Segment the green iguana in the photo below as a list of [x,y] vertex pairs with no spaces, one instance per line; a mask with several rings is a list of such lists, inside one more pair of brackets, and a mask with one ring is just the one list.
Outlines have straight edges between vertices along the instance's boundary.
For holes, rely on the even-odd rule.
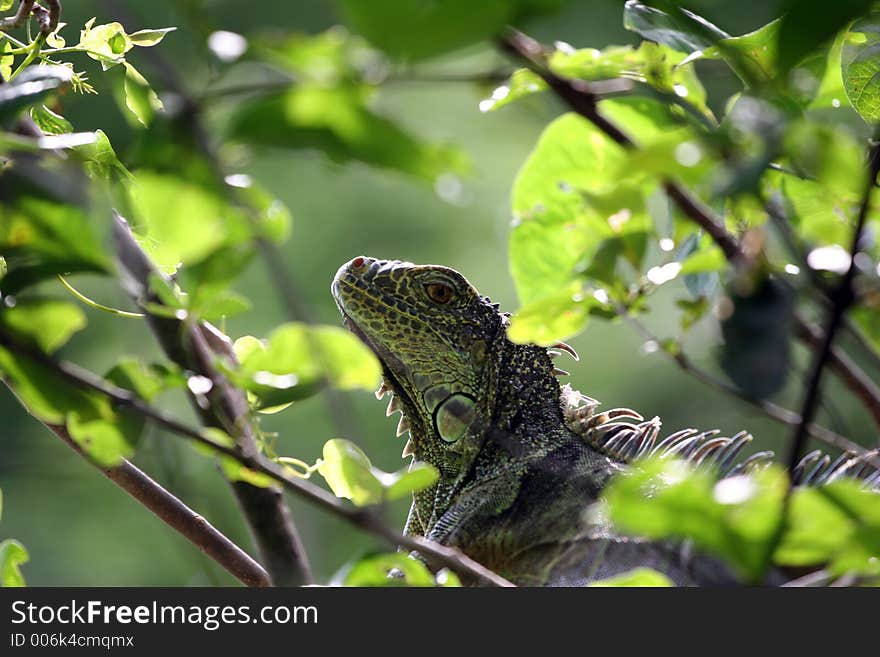
[[[346,326],[371,349],[382,363],[384,379],[376,397],[392,396],[386,413],[401,412],[397,435],[411,434],[402,453],[434,465],[441,475],[432,488],[416,493],[404,530],[455,547],[518,585],[578,586],[644,565],[661,571],[679,585],[733,584],[734,576],[717,560],[691,553],[685,545],[620,536],[587,512],[613,474],[620,472],[631,459],[650,453],[675,454],[698,463],[713,462],[724,476],[748,470],[771,459],[772,452],[760,452],[735,465],[734,459],[752,438],[745,431],[728,438],[688,429],[661,439],[659,419],[645,420],[629,408],[599,412],[597,402],[559,383],[553,357],[573,349],[562,343],[551,349],[511,342],[505,335],[509,316],[476,290],[460,273],[446,267],[358,257],[339,268],[331,289]],[[801,462],[793,476],[799,483],[820,483],[845,474],[857,475],[869,467],[865,459],[843,454],[836,462],[816,451]],[[868,485],[880,484],[880,473],[872,473]]]

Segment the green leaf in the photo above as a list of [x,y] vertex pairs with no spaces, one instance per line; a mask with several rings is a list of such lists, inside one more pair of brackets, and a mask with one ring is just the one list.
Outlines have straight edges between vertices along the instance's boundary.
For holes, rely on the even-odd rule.
[[479,102],[479,109],[483,112],[493,111],[522,98],[544,90],[548,87],[540,76],[527,69],[519,69],[514,72],[506,83],[494,89],[490,97]]
[[14,61],[14,56],[4,54],[12,49],[9,40],[3,39],[0,43],[0,76],[4,80],[9,80],[13,71]]
[[20,566],[28,562],[29,556],[27,551],[22,544],[14,540],[8,539],[0,542],[0,586],[5,587],[22,587],[26,586],[24,577],[20,570]]
[[818,488],[800,487],[793,493],[787,526],[775,555],[775,561],[780,564],[794,566],[827,566],[831,572],[837,575],[847,572],[865,575],[880,575],[880,508],[877,503],[877,492],[865,490],[860,482],[850,479],[841,479]]
[[[780,179],[776,176],[770,176],[770,180],[777,179],[788,207],[790,220],[795,226],[800,237],[810,245],[848,245],[852,231],[850,227],[855,215],[859,201],[857,194],[842,192],[836,193],[825,186],[813,181],[788,176]],[[857,178],[864,178],[861,172]]]
[[107,181],[120,180],[127,181],[132,179],[132,175],[119,159],[106,134],[100,129],[95,132],[95,139],[94,143],[78,147],[74,150],[82,160],[87,171],[91,177]]
[[267,475],[248,468],[232,457],[221,455],[219,458],[220,465],[225,477],[231,481],[242,481],[260,488],[267,488],[276,485],[275,480]]
[[346,22],[376,46],[397,58],[407,60],[420,59],[458,48],[489,37],[497,33],[514,18],[519,2],[500,0],[486,0],[476,3],[465,0],[446,0],[441,3],[422,0],[340,0]]
[[135,46],[146,47],[151,47],[156,45],[162,41],[167,34],[178,29],[175,27],[167,27],[169,28],[151,29],[140,30],[129,35],[130,40]]
[[867,123],[872,124],[880,120],[880,12],[872,12],[867,16],[854,22],[845,35],[841,55],[841,65],[843,81],[846,93],[853,107]]
[[423,143],[391,121],[372,111],[367,104],[370,91],[364,84],[349,84],[330,86],[314,83],[303,83],[282,94],[244,104],[232,121],[231,136],[250,143],[281,148],[318,148],[335,161],[344,162],[355,160],[432,180],[444,173],[464,171],[468,165],[463,152],[449,146]]
[[67,119],[51,110],[44,105],[40,105],[31,108],[30,113],[31,117],[40,129],[45,133],[53,135],[59,135],[73,132],[73,126]]
[[92,460],[105,467],[111,467],[119,464],[122,459],[132,455],[136,444],[140,437],[144,423],[140,416],[118,414],[104,410],[101,417],[83,416],[77,411],[72,411],[67,414],[66,423],[70,435]]
[[289,237],[292,229],[293,217],[289,208],[280,200],[263,187],[257,184],[247,176],[234,176],[229,179],[238,192],[258,212],[255,221],[263,237],[278,244],[284,243]]
[[145,78],[128,62],[124,62],[124,69],[125,73],[123,86],[125,105],[141,125],[149,126],[156,112],[163,109],[162,103]]
[[[241,366],[232,374],[236,380],[263,400],[262,406],[273,406],[311,396],[323,382],[344,390],[360,389],[373,391],[379,383],[381,368],[374,355],[352,334],[341,328],[330,326],[311,326],[300,323],[287,323],[272,332],[265,344],[249,336],[236,342],[236,350]],[[277,393],[273,396],[266,396],[274,388]]]
[[51,353],[67,343],[72,335],[85,327],[87,323],[86,316],[78,305],[69,302],[43,298],[19,298],[13,308],[0,308],[0,325],[21,336],[25,336],[34,342],[46,353]]
[[81,32],[81,36],[78,47],[87,51],[91,58],[101,62],[105,69],[122,62],[126,53],[134,47],[132,40],[126,33],[122,25],[117,22],[93,26],[93,18]]
[[554,295],[535,300],[519,309],[512,317],[507,333],[510,340],[519,343],[533,343],[545,346],[549,346],[579,333],[586,326],[590,309],[602,304],[584,289],[583,284],[575,282],[568,285],[566,289]]
[[673,587],[674,583],[666,576],[659,572],[649,568],[637,568],[625,573],[605,579],[590,583],[589,587]]
[[8,272],[2,284],[5,294],[16,294],[25,287],[60,274],[83,272],[108,273],[112,266],[101,241],[95,231],[95,220],[84,211],[76,206],[28,196],[24,196],[3,205],[3,219],[0,223],[0,250],[7,260]]
[[146,364],[135,358],[121,358],[105,375],[105,379],[120,387],[133,392],[144,401],[150,402],[160,393],[171,388],[178,388],[185,385],[186,381],[182,373],[176,369],[169,369],[166,365]]
[[15,0],[0,0],[0,11],[6,11],[12,8],[15,3]]
[[384,473],[378,477],[385,488],[384,495],[386,500],[394,500],[407,497],[415,492],[429,488],[435,484],[439,478],[439,472],[435,467],[427,463],[419,462],[414,462],[408,468],[402,469],[394,473]]
[[100,465],[107,467],[118,465],[122,459],[133,454],[135,445],[140,434],[140,425],[132,424],[129,417],[114,411],[107,397],[93,391],[82,389],[60,377],[56,373],[24,356],[15,354],[0,348],[0,375],[30,413],[46,424],[65,425],[74,440],[90,458]]
[[748,34],[719,40],[714,46],[703,53],[706,58],[722,58],[748,87],[757,87],[772,80],[778,75],[777,64],[777,52],[779,40],[780,21],[778,19]]
[[333,439],[325,443],[323,450],[323,459],[318,468],[318,472],[324,477],[333,492],[339,497],[349,499],[355,504],[361,506],[376,504],[382,501],[384,489],[381,482],[374,472],[370,460],[363,451],[352,442],[341,439]]
[[[645,199],[656,183],[652,180],[622,184],[621,175],[628,156],[624,149],[578,115],[566,114],[552,122],[546,129],[515,180],[512,201],[514,218],[510,241],[510,263],[521,304],[526,305],[541,299],[556,296],[582,273],[611,240],[613,255],[609,265],[586,273],[599,280],[611,277],[618,254],[637,269],[644,253],[647,234],[654,229],[645,208]],[[656,101],[633,98],[601,102],[602,111],[646,147],[679,125],[665,107]]]
[[681,13],[669,13],[633,0],[627,0],[624,10],[624,27],[639,34],[646,39],[665,45],[680,52],[689,53],[706,50],[719,40],[731,36],[710,23],[686,10],[680,10]]
[[[394,552],[368,555],[348,565],[333,579],[341,581],[342,586],[360,587],[393,586],[437,586],[432,574],[422,562],[402,552]],[[400,576],[389,576],[392,570]]]
[[145,171],[139,171],[129,190],[134,218],[132,226],[141,244],[154,261],[166,272],[173,273],[181,263],[185,266],[199,262],[225,243],[238,243],[248,238],[247,221],[241,210],[201,187],[174,176]]
[[656,459],[642,462],[626,473],[614,477],[603,492],[613,524],[620,530],[653,539],[691,539],[697,547],[721,558],[734,568],[747,582],[757,583],[762,581],[770,561],[770,552],[780,520],[787,482],[784,472],[779,468],[773,467],[750,474],[728,478],[719,482],[713,472],[705,468],[694,468],[681,461],[668,459]]
[[337,496],[348,499],[360,506],[371,505],[407,497],[413,493],[433,486],[439,478],[438,470],[429,464],[416,462],[394,473],[388,473],[374,467],[364,452],[352,442],[342,439],[333,439],[325,443],[323,450],[323,457],[317,469]]
[[853,19],[867,11],[874,4],[873,0],[842,0],[831,3],[821,0],[788,0],[783,8],[787,11],[781,19],[778,32],[777,63],[780,72],[784,73],[791,69],[807,55],[814,51],[833,38],[835,34]]

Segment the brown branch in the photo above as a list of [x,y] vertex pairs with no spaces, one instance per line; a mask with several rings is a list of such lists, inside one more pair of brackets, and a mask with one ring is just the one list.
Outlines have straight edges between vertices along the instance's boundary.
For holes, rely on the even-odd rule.
[[855,300],[854,282],[857,271],[856,258],[860,251],[863,233],[871,203],[871,196],[880,168],[880,142],[874,141],[869,156],[869,174],[853,233],[850,251],[851,257],[849,265],[837,286],[831,294],[832,307],[821,340],[821,344],[815,356],[809,381],[803,401],[800,421],[793,432],[788,463],[792,472],[805,451],[807,440],[807,427],[815,415],[821,394],[821,383],[826,365],[831,357],[834,342],[845,315]]
[[14,16],[0,20],[0,31],[7,31],[10,29],[17,29],[30,17],[36,0],[20,0],[19,8],[17,12]]
[[[538,42],[515,30],[509,29],[500,42],[500,47],[541,77],[555,93],[577,113],[591,122],[616,143],[626,148],[633,148],[637,146],[626,133],[600,113],[597,106],[600,98],[592,89],[590,84],[583,81],[563,78],[550,71],[544,63],[545,50]],[[674,181],[666,180],[662,183],[667,193],[682,213],[708,233],[722,250],[729,262],[735,264],[747,261],[748,257],[738,240],[725,229],[723,220]],[[876,423],[880,427],[880,388],[839,348],[832,345],[827,358],[829,366],[862,402],[870,412]],[[822,330],[795,313],[793,319],[797,337],[815,350],[822,346]]]
[[[204,425],[220,429],[232,436],[240,453],[247,455],[257,455],[257,431],[250,416],[245,393],[232,385],[216,368],[217,347],[223,347],[223,340],[213,339],[213,349],[205,337],[213,332],[209,324],[154,314],[147,307],[162,303],[152,289],[151,280],[161,279],[168,284],[134,238],[125,220],[116,214],[113,229],[118,257],[129,294],[146,310],[148,322],[162,348],[171,360],[185,370],[209,380],[212,385],[204,397],[189,390],[189,400]],[[313,581],[306,553],[280,489],[276,487],[258,487],[243,481],[231,481],[231,485],[256,543],[260,557],[276,585],[301,585]],[[221,355],[234,360],[231,346],[227,344]]]
[[39,23],[41,35],[46,36],[55,31],[60,20],[62,9],[60,0],[45,0],[47,8],[40,5],[34,0],[21,0],[18,10],[14,16],[0,20],[0,31],[6,31],[19,28],[32,14]]
[[125,458],[118,466],[107,468],[99,466],[87,456],[69,434],[65,426],[47,424],[44,425],[80,456],[103,473],[111,481],[151,511],[161,520],[188,540],[246,586],[263,587],[271,585],[271,581],[263,567],[209,523],[205,518],[194,511]]
[[241,453],[237,448],[231,447],[145,403],[131,392],[115,385],[89,371],[69,362],[56,360],[38,349],[20,342],[0,327],[0,346],[31,359],[61,378],[81,388],[95,391],[105,396],[119,406],[135,412],[175,435],[184,437],[223,455],[231,457],[249,469],[265,475],[295,494],[324,510],[367,532],[385,539],[394,544],[419,553],[434,570],[447,568],[469,581],[488,586],[513,586],[510,582],[457,550],[420,537],[403,535],[387,527],[371,508],[356,508],[342,502],[331,493],[303,479],[289,475],[285,470],[259,453],[249,454]]

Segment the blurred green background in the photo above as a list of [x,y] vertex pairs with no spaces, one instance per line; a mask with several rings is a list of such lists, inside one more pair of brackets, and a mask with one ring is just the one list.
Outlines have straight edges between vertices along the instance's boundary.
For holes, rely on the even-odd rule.
[[[492,87],[464,82],[418,80],[441,74],[477,73],[511,67],[488,43],[420,64],[402,80],[383,86],[376,109],[427,141],[452,143],[467,152],[472,164],[469,175],[438,186],[361,164],[334,164],[318,152],[257,150],[227,153],[248,173],[284,201],[294,213],[294,231],[283,251],[302,301],[316,322],[338,324],[338,313],[329,294],[329,283],[339,264],[359,254],[449,265],[463,272],[482,291],[511,311],[518,305],[506,263],[510,186],[546,122],[564,109],[544,95],[486,115],[477,109]],[[6,387],[0,390],[0,483],[5,498],[0,538],[16,537],[29,549],[31,560],[23,569],[30,585],[191,585],[234,584],[232,579],[90,467],[23,411]],[[580,363],[567,365],[574,386],[607,404],[632,406],[647,416],[661,415],[668,430],[689,426],[718,427],[728,434],[745,427],[759,437],[760,448],[777,447],[789,432],[739,402],[704,387],[646,348],[630,326],[594,321],[572,344],[582,354]],[[153,2],[66,2],[64,19],[70,24],[68,40],[93,15],[101,22],[120,20],[129,32],[146,27],[179,26],[156,50],[177,68],[189,89],[197,94],[215,81],[222,68],[204,44],[214,30],[229,30],[252,37],[268,29],[316,34],[342,21],[334,4],[318,0]],[[345,394],[346,418],[331,419],[324,394],[263,420],[265,429],[278,432],[278,452],[313,463],[326,439],[339,436],[342,426],[385,471],[399,469],[402,440],[393,438],[397,419],[384,417],[384,404],[366,393]],[[251,547],[230,491],[212,462],[175,438],[150,429],[134,461],[234,539]],[[569,2],[561,12],[523,26],[544,42],[565,41],[580,47],[638,42],[622,25],[622,1]],[[89,311],[90,329],[77,335],[62,355],[95,371],[104,371],[123,353],[156,359],[159,353],[144,323]],[[296,499],[289,500],[320,581],[324,581],[346,562],[378,543]],[[64,97],[64,112],[78,130],[105,129],[123,160],[136,135],[115,106],[99,71],[93,71],[100,97]],[[229,335],[264,335],[286,319],[260,262],[254,263],[238,287],[253,303],[253,310],[228,321]],[[734,35],[746,32],[777,16],[779,2],[757,1],[693,3],[696,10]],[[871,434],[859,407],[834,384],[821,420],[865,443]],[[717,372],[713,351],[719,340],[716,322],[708,317],[691,333],[686,348],[694,360]],[[651,328],[662,335],[674,334],[673,291],[652,298]],[[76,276],[76,285],[102,302],[127,307],[124,295],[110,282]],[[723,104],[732,87],[718,68],[700,69],[715,107]],[[162,73],[147,53],[135,53],[133,60],[162,92]],[[779,402],[796,405],[803,376],[803,357]],[[191,420],[186,401],[170,394],[160,400],[165,409]],[[388,508],[389,521],[402,527],[406,503]],[[223,126],[222,105],[206,116],[211,127]],[[248,79],[246,69],[228,76]],[[98,64],[84,59],[84,69]]]

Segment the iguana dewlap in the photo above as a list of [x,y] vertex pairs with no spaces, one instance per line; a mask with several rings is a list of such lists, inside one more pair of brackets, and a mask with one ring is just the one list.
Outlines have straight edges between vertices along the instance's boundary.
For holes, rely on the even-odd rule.
[[[596,402],[559,383],[552,359],[558,350],[511,342],[505,335],[509,317],[456,271],[446,267],[357,257],[339,268],[331,289],[346,326],[374,352],[383,365],[384,381],[376,396],[391,395],[387,413],[402,412],[397,435],[410,434],[403,453],[436,466],[441,476],[434,487],[415,494],[405,530],[454,547],[519,585],[579,585],[644,566],[663,572],[680,585],[733,583],[732,574],[716,561],[689,553],[686,547],[616,535],[593,506],[610,477],[624,468],[629,460],[648,453],[670,453],[699,462],[713,462],[722,473],[742,471],[768,460],[773,454],[764,451],[737,465],[733,459],[751,438],[745,431],[730,438],[717,437],[715,432],[681,431],[660,440],[658,419],[645,421],[631,410],[620,409],[599,413]],[[835,462],[814,453],[794,476],[817,482],[853,472],[865,462],[843,456]],[[562,343],[556,349],[571,350]]]

